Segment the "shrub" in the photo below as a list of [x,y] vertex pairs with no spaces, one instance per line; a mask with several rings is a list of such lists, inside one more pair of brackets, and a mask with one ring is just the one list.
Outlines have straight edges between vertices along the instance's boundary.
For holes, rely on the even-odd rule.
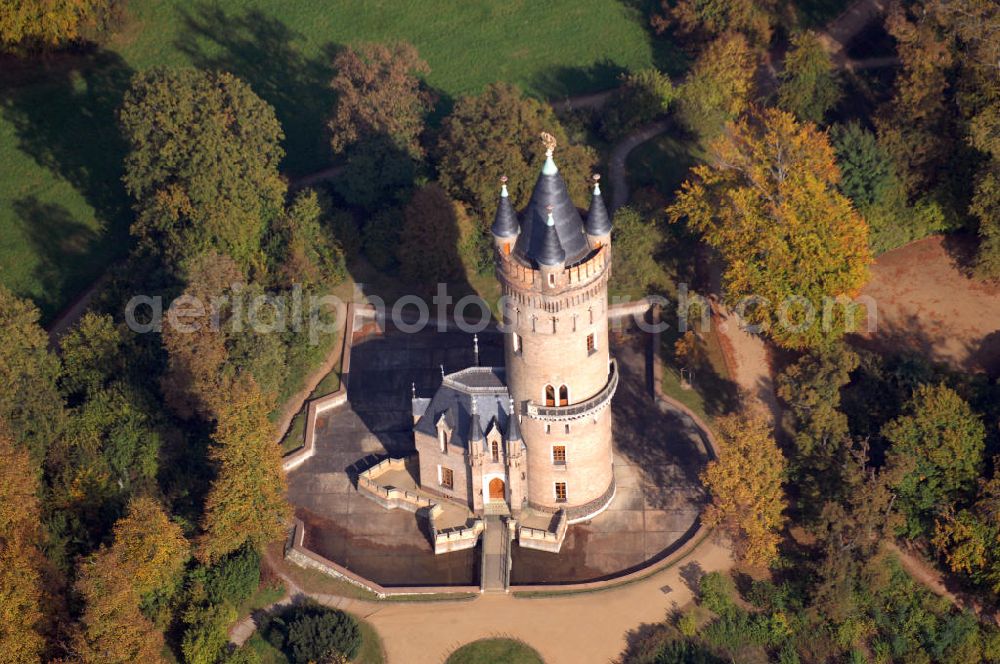
[[360,649],[362,638],[359,626],[354,617],[341,611],[324,607],[313,602],[289,607],[267,619],[262,626],[262,631],[273,646],[283,651],[293,663],[325,662],[340,654],[348,660],[353,659]]
[[732,613],[736,608],[732,598],[734,590],[732,580],[727,576],[719,572],[711,572],[702,577],[699,584],[700,602],[705,608],[720,616]]
[[234,606],[238,605],[252,595],[260,585],[260,555],[253,547],[246,545],[210,567],[200,567],[191,572],[191,585],[201,587],[204,599],[210,604],[219,604],[228,603]]

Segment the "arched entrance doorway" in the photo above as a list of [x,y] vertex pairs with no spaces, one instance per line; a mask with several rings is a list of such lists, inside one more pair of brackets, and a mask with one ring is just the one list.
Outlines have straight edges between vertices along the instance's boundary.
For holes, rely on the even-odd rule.
[[499,478],[493,478],[489,483],[488,487],[489,489],[489,497],[490,501],[505,501],[505,484],[503,480]]

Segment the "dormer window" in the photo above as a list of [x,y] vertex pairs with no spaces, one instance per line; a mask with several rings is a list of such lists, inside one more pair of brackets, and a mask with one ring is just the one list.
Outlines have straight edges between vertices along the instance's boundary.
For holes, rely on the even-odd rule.
[[499,444],[497,441],[493,441],[491,445],[492,456],[492,460],[494,463],[499,462]]
[[448,434],[442,427],[439,431],[439,436],[440,452],[447,454],[448,448]]

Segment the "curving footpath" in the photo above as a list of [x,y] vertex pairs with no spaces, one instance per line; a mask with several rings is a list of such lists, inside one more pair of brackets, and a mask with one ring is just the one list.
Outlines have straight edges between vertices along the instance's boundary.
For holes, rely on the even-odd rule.
[[[639,628],[641,624],[662,622],[669,612],[691,601],[694,596],[691,587],[701,573],[728,570],[734,562],[728,547],[710,535],[675,565],[636,582],[591,593],[570,594],[540,598],[522,598],[512,595],[483,595],[473,600],[421,602],[368,601],[305,591],[280,571],[281,563],[268,557],[268,561],[289,590],[289,596],[283,602],[293,601],[296,597],[309,597],[324,605],[350,612],[363,618],[374,626],[383,640],[389,664],[440,664],[459,646],[478,639],[496,636],[507,636],[521,639],[537,650],[548,664],[597,664],[615,659],[625,648],[629,631]],[[229,637],[233,643],[242,644],[256,630],[252,618],[245,618],[232,629]]]

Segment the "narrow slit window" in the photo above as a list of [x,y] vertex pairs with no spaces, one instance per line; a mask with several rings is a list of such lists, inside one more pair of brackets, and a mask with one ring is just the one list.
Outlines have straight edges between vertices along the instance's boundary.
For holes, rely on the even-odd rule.
[[588,354],[592,354],[596,351],[595,336],[593,333],[587,335],[586,341]]

